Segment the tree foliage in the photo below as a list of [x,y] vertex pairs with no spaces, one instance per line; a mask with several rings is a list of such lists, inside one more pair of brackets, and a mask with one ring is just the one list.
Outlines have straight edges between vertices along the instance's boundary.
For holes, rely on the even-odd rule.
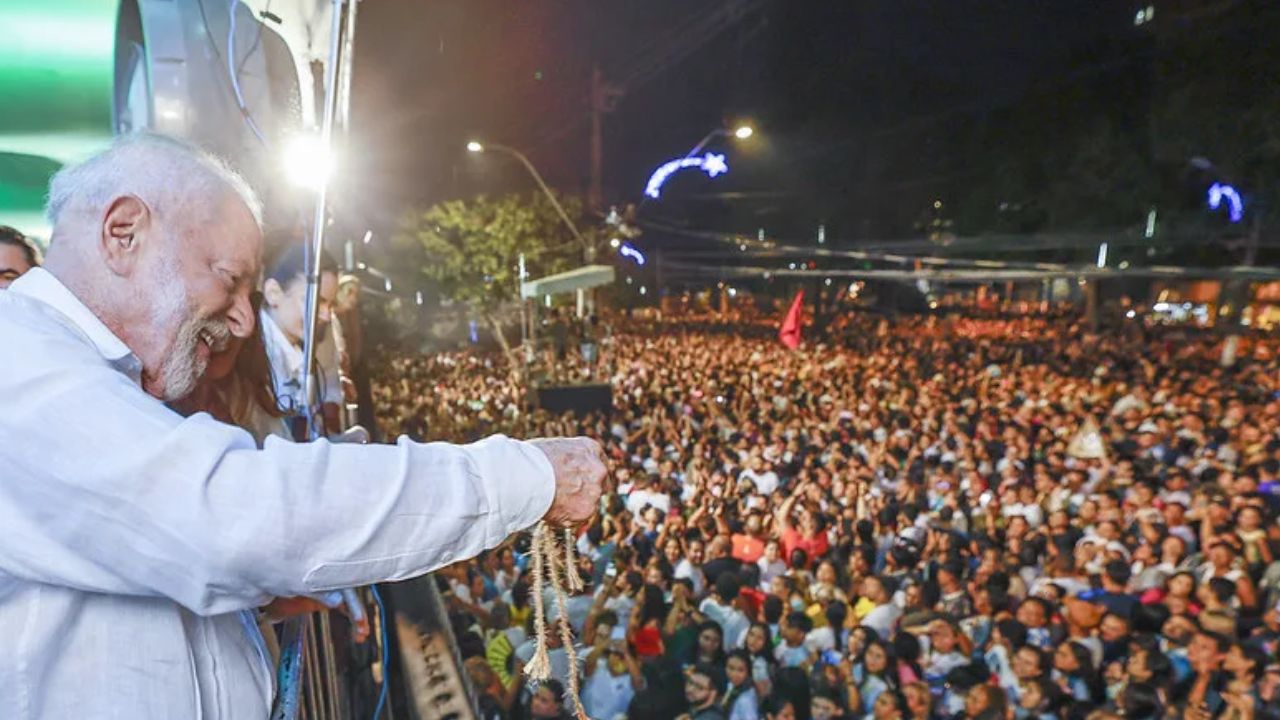
[[[582,244],[574,238],[545,196],[535,194],[447,201],[405,216],[393,241],[400,261],[415,269],[435,287],[443,298],[464,304],[475,318],[482,320],[493,330],[500,344],[509,352],[502,325],[518,301],[520,255],[524,254],[529,280],[568,269],[578,263],[584,254]],[[558,197],[562,205],[580,228],[587,228],[587,241],[596,241],[599,233],[584,222],[582,203],[573,197]]]
[[[474,199],[446,201],[410,215],[403,223],[396,241],[398,246],[410,250],[409,256],[417,261],[420,273],[438,287],[444,297],[464,303],[477,313],[492,313],[518,298],[518,258],[523,253],[531,277],[564,270],[582,250],[545,198],[515,195],[500,198],[478,197]],[[566,201],[575,211],[579,206],[576,202]]]

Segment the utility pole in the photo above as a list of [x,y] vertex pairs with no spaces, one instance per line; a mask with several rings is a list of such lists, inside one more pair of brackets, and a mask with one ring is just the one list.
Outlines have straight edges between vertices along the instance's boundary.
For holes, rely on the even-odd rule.
[[590,210],[595,211],[602,207],[603,200],[602,180],[603,152],[603,142],[602,131],[604,107],[604,86],[602,70],[597,66],[592,70],[591,101],[590,172],[590,181],[587,198],[587,203]]
[[613,111],[618,100],[624,94],[621,89],[606,82],[602,71],[597,65],[592,72],[590,97],[591,101],[590,172],[590,178],[587,196],[588,209],[597,213],[603,209],[603,116]]

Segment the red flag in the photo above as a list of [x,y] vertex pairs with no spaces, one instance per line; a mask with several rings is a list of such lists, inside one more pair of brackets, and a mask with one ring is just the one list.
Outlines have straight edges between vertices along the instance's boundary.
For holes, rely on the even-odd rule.
[[801,339],[802,318],[804,290],[802,288],[796,295],[783,321],[779,334],[779,338],[784,345],[790,349],[794,349],[799,346]]

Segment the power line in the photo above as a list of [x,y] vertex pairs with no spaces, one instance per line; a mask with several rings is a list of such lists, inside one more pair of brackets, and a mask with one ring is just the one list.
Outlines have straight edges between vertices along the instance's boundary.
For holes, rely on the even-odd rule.
[[731,276],[748,279],[795,278],[808,279],[829,278],[877,279],[903,281],[958,282],[983,284],[997,282],[1042,280],[1054,278],[1092,280],[1131,278],[1150,278],[1275,280],[1280,279],[1280,269],[1261,267],[1192,268],[1173,266],[1136,267],[1123,270],[1085,265],[1054,270],[1014,269],[997,269],[911,270],[879,269],[863,270],[842,268],[830,269],[782,269],[740,266],[732,267],[669,263],[664,265],[664,271],[704,277],[726,278]]

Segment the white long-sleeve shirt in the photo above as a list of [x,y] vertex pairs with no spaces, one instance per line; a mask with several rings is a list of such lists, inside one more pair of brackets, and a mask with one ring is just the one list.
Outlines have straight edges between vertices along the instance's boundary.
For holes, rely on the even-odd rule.
[[508,535],[531,525],[547,511],[554,492],[553,469],[540,449],[499,436],[468,446],[409,443],[379,446],[292,444],[271,437],[260,451],[249,434],[200,414],[184,419],[141,390],[139,361],[55,276],[36,268],[0,294],[0,639],[0,719],[19,720],[72,717],[93,719],[266,718],[272,691],[270,671],[240,610],[260,606],[274,596],[292,596],[415,576],[499,544]]

